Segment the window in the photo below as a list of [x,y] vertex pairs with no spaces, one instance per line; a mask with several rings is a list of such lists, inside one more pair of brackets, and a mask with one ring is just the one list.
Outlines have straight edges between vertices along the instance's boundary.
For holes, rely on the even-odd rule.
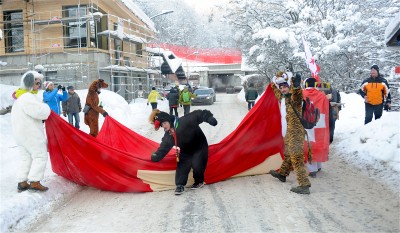
[[136,44],[136,54],[139,55],[143,55],[143,44]]
[[7,53],[18,52],[23,52],[24,50],[24,42],[23,21],[22,23],[23,17],[22,10],[18,11],[14,11],[4,12],[4,31],[5,49],[6,54]]
[[64,48],[68,48],[87,47],[87,40],[88,34],[87,19],[82,17],[87,16],[87,10],[86,6],[68,6],[63,8],[63,18],[70,18],[70,21],[67,21],[67,23],[64,23]]

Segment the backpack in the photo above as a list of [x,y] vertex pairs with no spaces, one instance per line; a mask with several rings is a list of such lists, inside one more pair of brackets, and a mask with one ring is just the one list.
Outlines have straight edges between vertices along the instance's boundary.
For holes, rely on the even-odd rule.
[[314,105],[310,100],[307,96],[305,100],[303,99],[302,109],[302,113],[301,118],[299,114],[295,109],[291,102],[290,104],[299,120],[300,118],[301,123],[305,129],[311,129],[315,127],[320,118],[320,110],[314,106]]
[[183,92],[182,94],[182,98],[184,102],[184,103],[188,103],[190,100],[190,93],[188,92]]

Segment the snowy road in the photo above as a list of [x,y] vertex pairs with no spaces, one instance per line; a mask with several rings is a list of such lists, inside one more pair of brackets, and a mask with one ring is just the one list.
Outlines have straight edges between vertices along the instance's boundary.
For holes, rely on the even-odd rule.
[[[399,232],[399,194],[369,177],[366,171],[357,169],[345,163],[341,157],[346,155],[340,155],[331,150],[330,160],[316,178],[312,180],[311,195],[298,195],[289,191],[290,187],[296,185],[294,174],[290,175],[286,183],[282,183],[268,175],[238,178],[206,186],[199,190],[193,191],[189,190],[180,196],[175,196],[172,191],[148,193],[120,193],[106,192],[90,188],[85,188],[57,208],[49,215],[37,220],[35,225],[24,231],[47,232]],[[218,94],[216,103],[211,106],[196,106],[191,109],[209,108],[220,122],[216,128],[204,124],[202,127],[206,133],[210,143],[217,143],[231,132],[247,112],[247,107],[237,102],[236,95]],[[146,136],[160,142],[160,133]]]

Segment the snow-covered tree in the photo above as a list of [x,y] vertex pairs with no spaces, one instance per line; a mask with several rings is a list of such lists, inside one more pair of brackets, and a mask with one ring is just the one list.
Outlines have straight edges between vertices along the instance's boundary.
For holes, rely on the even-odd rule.
[[310,46],[313,54],[321,68],[320,74],[321,80],[333,83],[339,90],[350,90],[357,89],[361,80],[368,77],[369,69],[372,64],[378,64],[383,72],[388,72],[390,68],[400,63],[400,53],[386,50],[384,42],[384,32],[389,20],[400,10],[400,4],[398,0],[389,0],[385,1],[375,0],[356,1],[350,0],[231,0],[226,7],[226,18],[235,29],[235,38],[249,60],[249,64],[258,69],[268,80],[280,69],[289,69],[296,72],[302,72],[306,77],[310,75],[305,64],[303,43],[301,39],[302,35]]
[[144,12],[150,17],[165,10],[173,10],[174,12],[170,14],[156,17],[152,19],[158,32],[157,37],[157,43],[166,43],[187,46],[200,48],[227,47],[234,47],[235,43],[232,36],[230,25],[221,19],[222,14],[218,10],[217,8],[211,10],[211,12],[203,15],[198,14],[193,7],[186,4],[186,2],[181,0],[158,1],[146,0],[136,0],[135,3],[139,5]]

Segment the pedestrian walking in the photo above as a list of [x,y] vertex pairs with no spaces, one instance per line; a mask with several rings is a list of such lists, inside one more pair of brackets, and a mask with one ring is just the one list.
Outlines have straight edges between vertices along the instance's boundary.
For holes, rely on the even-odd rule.
[[361,85],[361,89],[359,90],[359,94],[364,98],[365,106],[365,117],[364,124],[367,124],[372,121],[373,116],[375,116],[375,120],[380,118],[382,115],[384,102],[385,98],[390,107],[391,100],[389,93],[389,86],[386,80],[381,76],[379,72],[379,68],[376,64],[371,67],[370,77],[364,80]]
[[253,106],[254,108],[255,100],[256,100],[258,96],[258,92],[257,91],[254,87],[254,84],[250,82],[249,87],[246,92],[245,95],[246,102],[248,103],[248,110],[250,111]]
[[158,103],[158,99],[163,100],[164,100],[162,96],[158,93],[155,87],[152,87],[152,89],[148,96],[148,100],[147,105],[151,104],[153,110],[157,108]]
[[167,94],[167,98],[169,102],[169,106],[170,110],[169,114],[172,115],[173,115],[173,111],[175,112],[175,116],[178,117],[178,111],[177,109],[179,105],[179,94],[175,88],[171,88],[169,93]]
[[179,100],[180,106],[181,104],[184,110],[184,115],[188,114],[190,111],[190,107],[192,102],[191,101],[192,98],[196,97],[196,95],[190,92],[187,86],[186,85],[180,95]]

